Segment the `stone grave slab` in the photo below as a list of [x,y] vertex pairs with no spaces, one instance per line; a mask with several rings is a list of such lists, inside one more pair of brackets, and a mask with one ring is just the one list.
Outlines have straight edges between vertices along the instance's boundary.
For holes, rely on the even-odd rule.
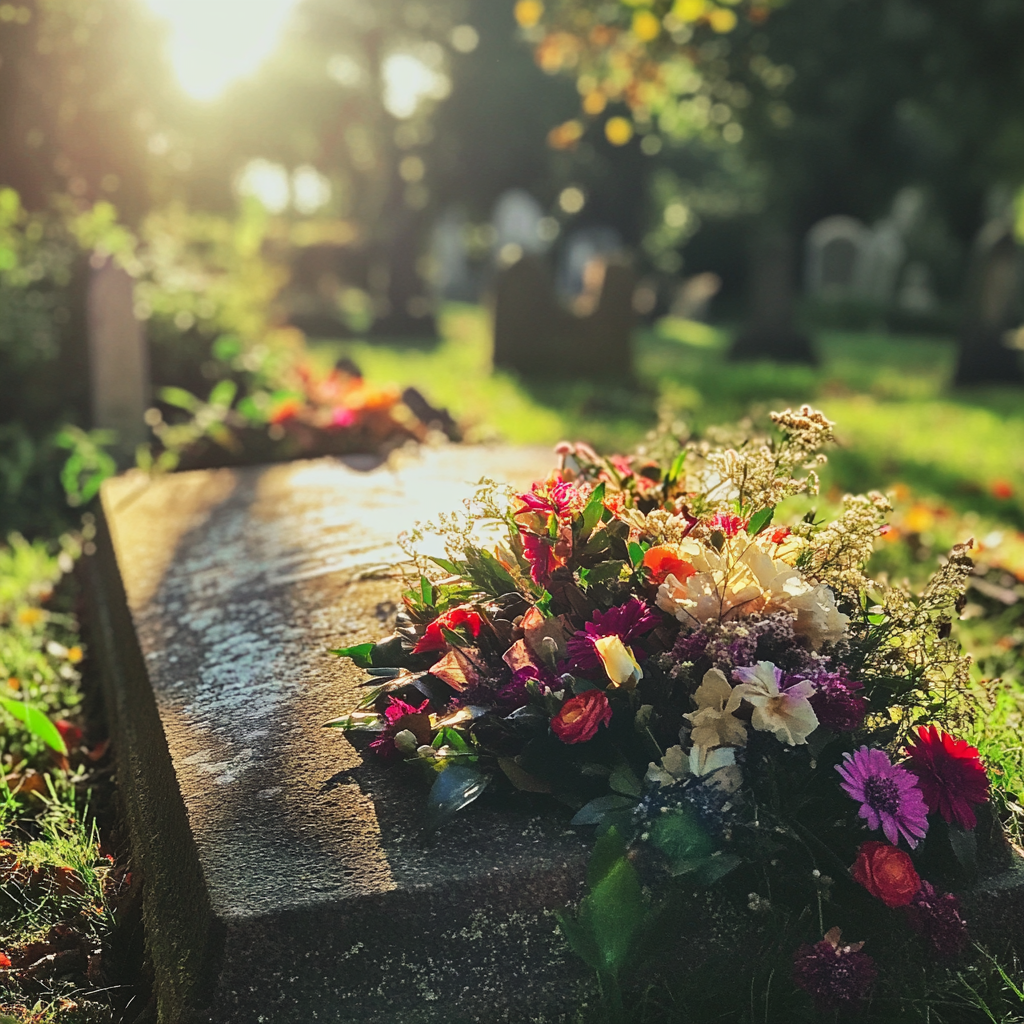
[[[125,476],[104,485],[98,547],[88,571],[93,651],[101,669],[118,759],[118,781],[132,832],[135,869],[143,872],[147,931],[163,1024],[307,1024],[314,1021],[419,1024],[571,1024],[591,988],[588,972],[560,940],[551,911],[578,898],[593,834],[567,828],[567,815],[488,806],[486,795],[433,842],[422,838],[424,792],[417,780],[364,758],[347,738],[321,724],[352,706],[364,673],[328,649],[378,638],[389,625],[402,586],[375,571],[399,557],[395,536],[418,520],[455,508],[484,474],[523,486],[551,469],[548,450],[456,447],[422,452],[396,469],[364,457],[182,473],[155,479]],[[1004,846],[984,881],[961,896],[973,936],[995,950],[1024,945],[1024,860]],[[735,943],[757,926],[748,913],[710,897],[695,904],[668,968],[700,970],[698,953]]]
[[422,839],[423,790],[415,780],[365,760],[346,737],[321,725],[350,707],[364,673],[328,649],[377,638],[387,626],[401,589],[399,581],[367,572],[395,560],[398,531],[458,504],[484,474],[524,486],[553,466],[547,449],[453,448],[425,450],[397,469],[356,458],[182,473],[151,480],[130,475],[107,482],[102,493],[102,523],[89,573],[93,641],[102,670],[138,870],[143,871],[147,932],[156,974],[160,1020],[167,1024],[285,1022],[555,1021],[576,1007],[589,979],[560,940],[551,910],[578,896],[591,836],[568,829],[564,817],[477,807],[432,843]]

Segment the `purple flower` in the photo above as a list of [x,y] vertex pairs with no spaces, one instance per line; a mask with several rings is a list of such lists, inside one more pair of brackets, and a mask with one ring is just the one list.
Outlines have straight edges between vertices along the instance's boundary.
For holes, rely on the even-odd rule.
[[679,661],[690,662],[696,662],[704,655],[712,638],[704,628],[700,628],[689,633],[680,634],[673,648],[673,657]]
[[884,751],[863,745],[858,751],[843,754],[845,764],[835,766],[843,781],[842,787],[848,795],[861,803],[859,814],[873,830],[881,828],[889,842],[895,846],[902,834],[912,850],[928,830],[927,807],[914,775],[900,766],[894,766]]
[[920,888],[904,912],[911,927],[928,941],[936,956],[946,961],[954,959],[963,951],[968,939],[967,925],[960,913],[959,901],[953,893],[939,893],[931,883],[922,880]]
[[513,672],[511,680],[494,694],[493,699],[497,705],[505,709],[513,710],[527,704],[529,699],[528,682],[536,682],[542,694],[550,693],[559,687],[559,681],[548,669],[531,665],[528,665]]
[[855,1010],[871,989],[877,974],[873,959],[861,951],[863,942],[842,946],[840,929],[832,928],[821,941],[813,945],[800,946],[794,958],[794,982],[811,995],[819,1012],[828,1013],[840,1010]]
[[[562,667],[566,672],[585,672],[602,669],[594,644],[597,639],[607,636],[617,635],[625,645],[657,627],[661,621],[661,616],[638,598],[634,597],[622,605],[614,607],[604,612],[599,610],[593,613],[591,621],[585,624],[584,629],[575,633],[567,642],[568,657]],[[643,658],[647,653],[638,649],[637,657]]]
[[860,727],[866,714],[868,701],[858,693],[863,689],[863,684],[848,677],[845,667],[841,665],[837,671],[830,672],[822,668],[808,676],[817,691],[810,701],[820,723],[827,728],[839,732],[851,732]]

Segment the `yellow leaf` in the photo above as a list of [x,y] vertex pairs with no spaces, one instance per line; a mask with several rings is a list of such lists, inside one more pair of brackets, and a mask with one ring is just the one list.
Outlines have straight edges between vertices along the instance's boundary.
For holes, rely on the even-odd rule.
[[544,4],[538,0],[517,0],[514,9],[514,16],[520,27],[528,29],[537,25],[544,13]]
[[647,10],[641,10],[634,13],[632,21],[632,33],[643,42],[649,42],[657,38],[661,29],[661,22],[654,14]]
[[737,18],[734,12],[725,8],[717,8],[708,13],[708,21],[712,29],[717,33],[724,34],[733,30],[737,23]]

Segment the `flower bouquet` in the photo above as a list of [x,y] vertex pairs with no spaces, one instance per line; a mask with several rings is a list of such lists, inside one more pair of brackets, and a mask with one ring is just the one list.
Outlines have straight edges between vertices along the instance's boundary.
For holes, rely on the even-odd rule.
[[[792,978],[825,1011],[853,1008],[867,997],[880,969],[861,941],[903,927],[938,958],[955,959],[967,943],[967,925],[951,889],[974,877],[981,833],[999,829],[988,808],[989,782],[977,751],[959,736],[969,723],[968,660],[949,634],[972,566],[965,545],[955,548],[920,595],[868,579],[864,571],[889,506],[882,494],[847,496],[834,519],[820,519],[810,505],[833,426],[820,412],[807,408],[772,415],[771,435],[738,432],[627,457],[602,458],[584,444],[558,446],[559,468],[525,493],[511,495],[485,482],[465,514],[440,521],[446,557],[417,555],[423,532],[406,539],[417,573],[392,637],[337,651],[368,670],[368,689],[359,706],[329,725],[374,733],[368,749],[381,759],[413,766],[432,779],[426,809],[434,827],[490,790],[521,791],[570,809],[573,825],[596,825],[600,840],[588,901],[615,876],[619,902],[642,899],[636,873],[696,888],[730,885],[756,903],[789,906],[809,941],[790,950]],[[616,911],[616,937],[602,936],[584,900],[579,919],[561,918],[567,939],[598,971],[614,972],[624,942],[640,928],[638,913]]]
[[446,410],[434,408],[416,389],[369,384],[352,361],[342,359],[325,374],[300,361],[284,376],[289,386],[270,391],[257,389],[240,397],[234,380],[224,380],[215,385],[205,403],[181,388],[163,388],[160,395],[163,405],[185,412],[188,418],[181,422],[165,423],[162,412],[151,424],[161,450],[153,459],[162,468],[192,469],[355,453],[385,453],[408,442],[422,442],[439,433],[454,441],[462,439],[458,426]]

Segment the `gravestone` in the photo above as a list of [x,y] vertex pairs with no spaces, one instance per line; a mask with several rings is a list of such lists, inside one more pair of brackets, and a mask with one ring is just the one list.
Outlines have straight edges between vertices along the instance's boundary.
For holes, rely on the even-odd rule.
[[136,447],[148,440],[144,417],[149,399],[149,369],[143,330],[134,310],[134,282],[130,275],[110,258],[95,258],[91,260],[86,306],[89,376],[93,427],[115,431],[117,438],[115,449],[122,464],[132,461]]
[[575,231],[566,238],[561,254],[557,274],[557,289],[563,298],[572,301],[587,292],[587,267],[596,262],[601,264],[622,259],[625,251],[621,236],[614,228],[597,225]]
[[796,327],[795,316],[793,241],[786,233],[769,231],[753,240],[750,255],[750,307],[746,326],[735,339],[729,353],[729,358],[736,361],[770,359],[787,362],[817,363],[817,356],[808,337]]
[[845,216],[830,216],[816,223],[809,231],[806,238],[805,277],[807,294],[827,300],[856,298],[863,289],[864,263],[865,252],[870,242],[870,230],[858,220]]
[[632,270],[625,261],[592,261],[588,277],[590,288],[585,306],[578,302],[571,311],[558,301],[547,264],[537,255],[525,255],[495,274],[493,315],[494,367],[512,370],[527,378],[560,377],[628,381],[632,375],[631,337],[637,316],[632,302],[636,281]]
[[955,379],[956,384],[1017,383],[1024,381],[1018,352],[1007,345],[1012,329],[1020,325],[1022,317],[1022,259],[1012,226],[1003,218],[994,218],[983,227],[976,241],[968,274],[966,309],[960,336],[960,349]]
[[511,189],[502,194],[496,203],[492,217],[492,224],[495,230],[495,254],[498,267],[508,267],[524,255],[544,255],[551,243],[544,235],[542,224],[544,213],[536,199],[523,189]]
[[442,300],[474,302],[478,299],[477,283],[470,269],[465,237],[468,222],[463,211],[456,207],[449,207],[434,225],[431,242],[432,276],[431,282],[435,295]]
[[[119,786],[131,831],[134,869],[144,878],[144,912],[161,1024],[394,1024],[554,1024],[585,1019],[589,975],[559,938],[550,911],[579,897],[593,830],[567,828],[568,813],[545,804],[487,805],[487,795],[430,841],[422,836],[424,786],[361,755],[347,737],[320,724],[356,703],[365,674],[328,649],[379,638],[400,597],[400,582],[381,570],[402,556],[393,538],[417,519],[451,509],[483,474],[523,485],[549,471],[551,456],[540,450],[446,448],[393,468],[366,459],[192,472],[154,479],[134,474],[104,484],[96,554],[87,567],[91,638],[115,741]],[[1024,938],[1024,886],[1019,862],[962,897],[974,937],[996,949]],[[714,943],[731,950],[759,926],[751,912],[709,893],[697,898],[680,930],[681,948],[670,970],[695,970]]]
[[431,841],[422,836],[425,795],[423,781],[363,757],[344,734],[321,726],[358,702],[365,673],[329,649],[379,638],[400,597],[401,583],[380,570],[403,557],[394,537],[416,521],[456,507],[485,474],[524,486],[554,466],[545,449],[431,449],[396,470],[370,461],[315,461],[249,469],[200,471],[153,479],[129,475],[104,484],[98,552],[89,571],[93,643],[102,673],[118,758],[118,777],[133,837],[134,866],[145,878],[145,918],[162,1024],[247,1024],[495,1022],[553,1018],[577,1006],[588,976],[558,937],[551,911],[578,896],[591,834],[567,829],[567,815],[488,807],[486,796]]
[[886,218],[872,226],[863,254],[862,269],[859,289],[863,298],[881,308],[886,308],[892,303],[899,275],[906,258],[906,247],[897,222],[891,218]]

